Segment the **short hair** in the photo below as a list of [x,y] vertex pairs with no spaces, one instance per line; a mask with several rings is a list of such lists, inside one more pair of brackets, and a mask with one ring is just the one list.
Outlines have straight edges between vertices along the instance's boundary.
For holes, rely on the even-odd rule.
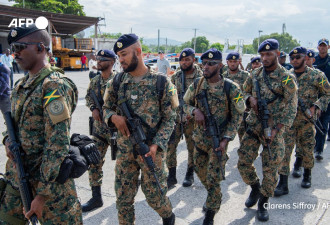
[[39,30],[41,31],[37,31],[33,33],[32,34],[27,36],[28,39],[31,39],[31,41],[36,42],[42,42],[45,46],[49,48],[50,42],[50,36],[46,30]]

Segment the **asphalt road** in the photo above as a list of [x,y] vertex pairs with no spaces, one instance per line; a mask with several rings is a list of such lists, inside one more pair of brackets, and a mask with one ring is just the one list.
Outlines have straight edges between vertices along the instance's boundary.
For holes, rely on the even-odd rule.
[[[304,189],[300,187],[301,180],[289,176],[289,187],[290,193],[285,196],[270,199],[270,220],[266,224],[321,224],[325,225],[330,223],[330,159],[329,146],[327,141],[323,162],[315,162],[315,166],[312,172],[312,187],[309,189]],[[237,150],[239,146],[238,137],[230,143],[228,150],[229,159],[226,166],[226,180],[221,183],[221,186],[223,195],[221,208],[215,219],[215,225],[222,225],[261,224],[256,218],[256,205],[250,209],[245,208],[244,203],[249,194],[250,189],[242,180],[237,169]],[[190,224],[197,225],[202,224],[204,216],[202,210],[202,206],[206,198],[206,191],[195,174],[195,182],[192,187],[185,188],[181,186],[186,171],[187,161],[187,152],[184,140],[179,143],[178,152],[178,166],[177,173],[178,183],[175,188],[171,190],[167,193],[172,203],[176,217],[176,224],[181,225]],[[116,205],[116,199],[114,189],[114,161],[111,161],[111,156],[107,153],[104,168],[104,177],[102,191],[104,206],[92,212],[83,214],[84,224],[88,225],[105,224],[113,225],[118,224]],[[92,114],[85,105],[85,96],[89,81],[88,76],[88,72],[65,72],[76,84],[79,90],[79,101],[78,106],[73,116],[71,133],[79,133],[88,134],[88,117]],[[136,225],[163,224],[158,214],[149,207],[145,200],[143,193],[140,189],[135,199]],[[83,176],[76,180],[76,184],[79,197],[82,203],[85,203],[91,196],[87,172]],[[1,142],[0,147],[1,156],[0,159],[0,172],[4,172],[6,159],[4,147]],[[262,178],[261,167],[261,161],[259,157],[255,163],[259,177]],[[5,128],[3,119],[0,115],[0,132],[4,131]],[[291,169],[295,159],[292,153]],[[15,80],[23,75],[14,74]]]

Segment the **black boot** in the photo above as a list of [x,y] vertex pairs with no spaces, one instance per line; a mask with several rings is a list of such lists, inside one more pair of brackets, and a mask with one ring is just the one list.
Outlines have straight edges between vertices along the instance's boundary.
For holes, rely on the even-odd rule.
[[317,159],[319,161],[323,160],[323,157],[322,152],[318,151],[316,151],[315,154],[315,159]]
[[87,212],[92,210],[103,206],[103,202],[101,194],[101,186],[93,186],[92,189],[92,198],[86,203],[82,205],[82,210],[83,212]]
[[188,187],[192,185],[194,181],[194,169],[193,167],[189,167],[187,170],[184,181],[183,182],[183,187]]
[[168,189],[169,189],[173,188],[176,183],[177,185],[176,172],[176,167],[171,167],[173,168],[169,168],[169,174],[167,179],[167,183]]
[[175,223],[175,215],[173,212],[170,217],[166,218],[162,218],[163,222],[163,225],[174,225]]
[[206,212],[207,211],[206,202],[206,200],[203,205],[203,209],[202,207],[203,212]]
[[258,181],[256,184],[252,185],[251,186],[252,189],[248,198],[245,203],[245,206],[249,208],[255,205],[257,202],[259,198],[260,192],[260,184]]
[[311,169],[306,169],[305,167],[304,171],[303,178],[301,185],[301,187],[306,188],[310,188],[311,186]]
[[206,212],[205,217],[203,223],[203,225],[213,225],[214,223],[214,221],[215,211],[214,211],[210,209],[209,208]]
[[257,217],[258,220],[261,221],[268,221],[269,219],[269,214],[266,208],[267,206],[268,200],[269,198],[264,196],[261,194],[260,193],[260,198],[258,202]]
[[292,176],[296,178],[297,178],[301,177],[302,173],[302,168],[301,170],[302,162],[302,158],[298,157],[297,157],[295,162],[294,165],[294,169],[292,173]]
[[279,196],[285,195],[289,193],[288,184],[288,176],[284,175],[280,175],[280,180],[274,192],[274,196],[278,197]]

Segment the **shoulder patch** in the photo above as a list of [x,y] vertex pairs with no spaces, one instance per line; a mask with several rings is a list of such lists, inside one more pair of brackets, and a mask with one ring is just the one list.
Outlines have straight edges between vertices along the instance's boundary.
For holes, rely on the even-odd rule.
[[58,89],[54,89],[56,90],[50,92],[45,95],[43,99],[44,99],[43,104],[45,108],[50,102],[51,102],[56,99],[61,97],[58,91]]
[[64,99],[62,97],[52,101],[48,104],[47,108],[46,108],[49,114],[50,118],[54,124],[56,124],[66,119],[70,118],[69,110],[66,104]]
[[235,102],[237,103],[242,100],[243,100],[243,96],[239,93],[234,99]]
[[292,83],[292,78],[290,78],[290,75],[286,75],[288,76],[281,82],[285,84],[283,85],[286,85],[290,83],[291,81]]

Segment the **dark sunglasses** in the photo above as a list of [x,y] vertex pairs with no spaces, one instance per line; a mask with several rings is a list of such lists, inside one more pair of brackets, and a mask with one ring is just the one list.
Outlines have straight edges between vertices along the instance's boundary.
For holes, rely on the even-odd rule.
[[306,55],[297,54],[299,55],[294,55],[290,56],[290,60],[294,61],[292,60],[296,59],[298,60],[305,56]]
[[213,66],[219,63],[219,61],[202,61],[202,65],[205,66],[207,64],[209,66]]
[[28,45],[37,45],[41,43],[39,42],[13,42],[15,43],[11,43],[11,51],[17,53],[27,48]]
[[99,61],[112,61],[108,58],[104,57],[96,57],[96,60]]

